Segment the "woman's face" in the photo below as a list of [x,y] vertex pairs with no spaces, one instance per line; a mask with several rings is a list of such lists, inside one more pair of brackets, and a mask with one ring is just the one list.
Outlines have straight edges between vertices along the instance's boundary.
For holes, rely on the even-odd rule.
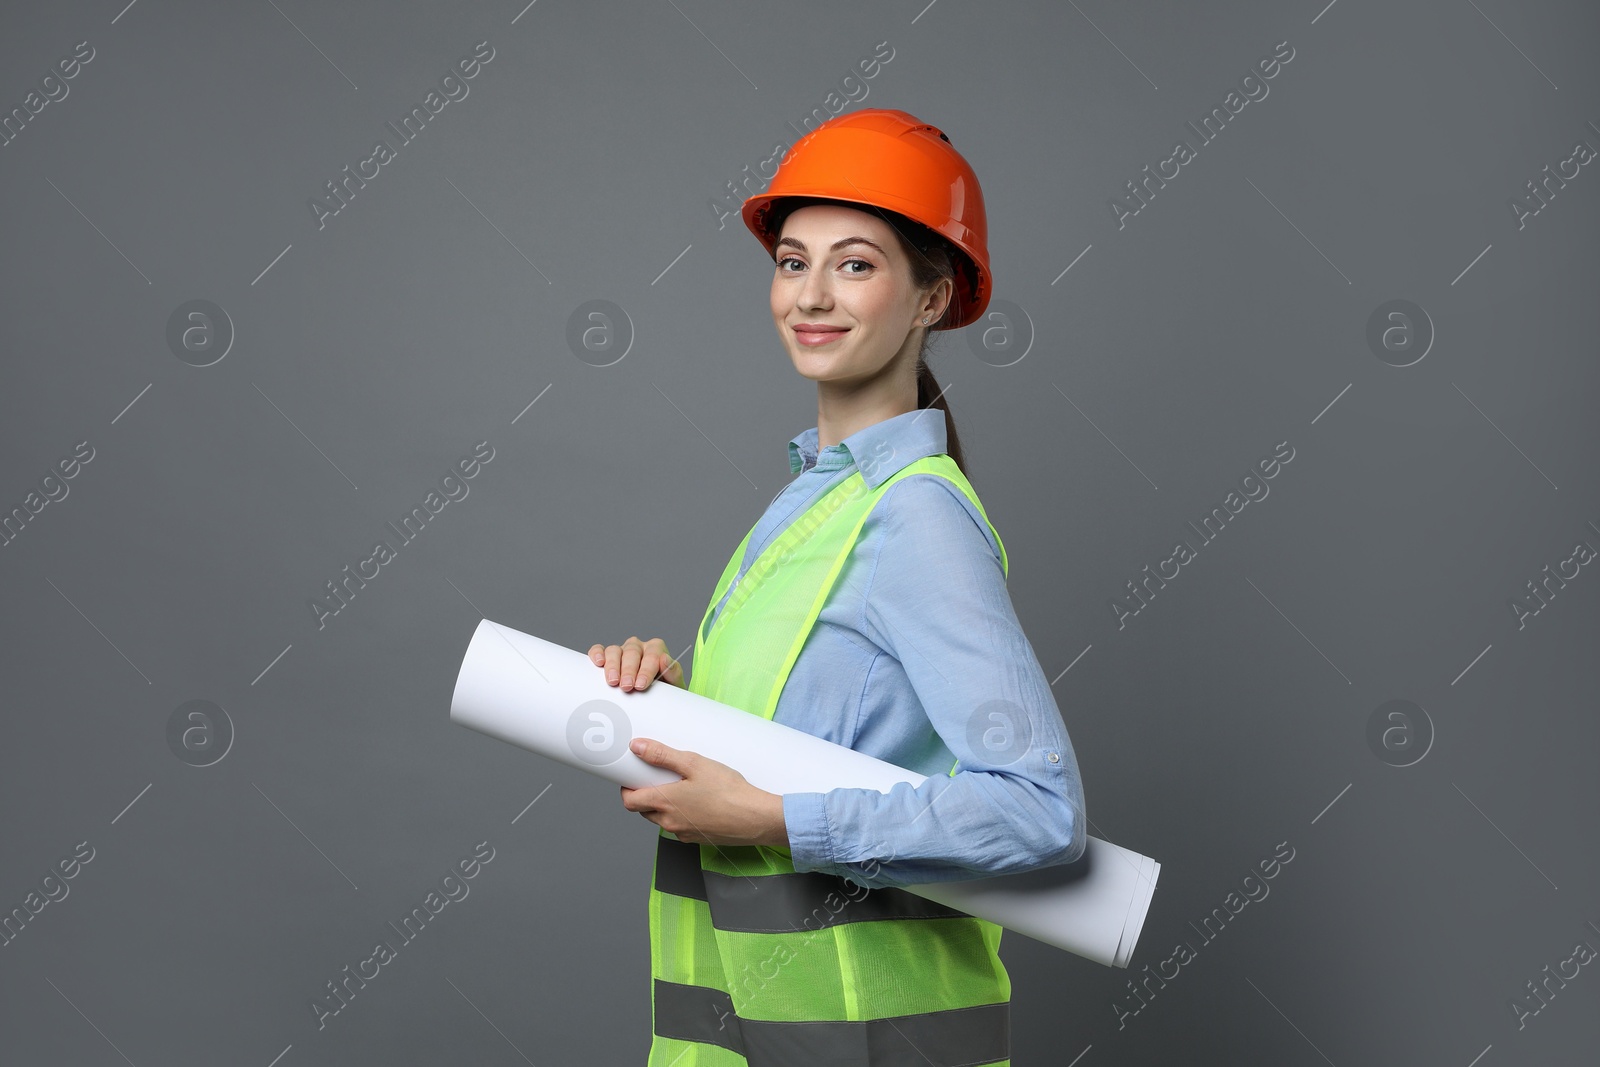
[[809,205],[793,211],[784,222],[775,251],[777,261],[771,291],[771,308],[776,328],[798,372],[809,380],[860,384],[882,373],[903,351],[915,354],[922,317],[936,321],[948,298],[948,282],[936,284],[931,294],[920,293],[914,288],[909,261],[889,223],[876,214],[842,205]]

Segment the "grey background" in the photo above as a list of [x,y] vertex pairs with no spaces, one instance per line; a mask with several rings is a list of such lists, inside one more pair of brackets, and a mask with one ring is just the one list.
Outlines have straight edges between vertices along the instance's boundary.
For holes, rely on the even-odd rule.
[[[96,455],[0,554],[5,701],[0,761],[0,905],[9,912],[79,840],[96,855],[0,955],[0,1057],[8,1063],[642,1063],[650,1036],[646,894],[656,828],[621,807],[613,786],[448,723],[455,668],[480,615],[578,648],[639,634],[685,649],[728,552],[788,477],[785,441],[815,421],[815,393],[783,356],[766,307],[771,264],[735,217],[720,229],[709,202],[778,144],[880,40],[895,49],[858,106],[902,107],[944,129],[984,182],[998,298],[1024,310],[1033,345],[1014,365],[947,334],[930,355],[969,451],[972,478],[1010,551],[1010,591],[1075,742],[1095,833],[1160,860],[1162,877],[1131,969],[1120,972],[1008,933],[1016,1064],[1507,1064],[1593,1061],[1600,980],[1590,965],[1520,1027],[1509,1002],[1583,940],[1597,947],[1595,661],[1600,582],[1588,566],[1520,630],[1509,602],[1582,539],[1600,546],[1594,419],[1598,176],[1590,164],[1520,230],[1507,201],[1582,140],[1600,147],[1593,7],[1569,3],[896,4],[249,4],[8,5],[0,38],[0,110],[10,112],[81,39],[97,54],[0,155],[4,207],[0,505],[8,513],[79,440]],[[320,1031],[309,1003],[481,840],[497,850],[470,889]],[[1269,488],[1122,630],[1109,603],[1282,440],[1296,450]],[[469,488],[321,630],[307,605],[483,439],[496,451]],[[307,205],[483,39],[496,51],[469,87],[321,230]],[[1285,39],[1296,53],[1255,101],[1120,230],[1108,204]],[[1394,368],[1366,345],[1367,318],[1393,298],[1421,305],[1438,335],[1420,363]],[[225,359],[196,368],[167,347],[167,319],[194,298],[224,307],[237,334]],[[196,698],[222,706],[237,735],[219,763],[187,766],[165,740],[173,710]],[[634,333],[627,357],[599,368],[567,347],[568,316],[595,298],[623,307]],[[1394,698],[1425,708],[1433,736],[1421,762],[1395,768],[1366,742],[1369,716]],[[1283,841],[1296,856],[1210,944],[1196,925]],[[1186,940],[1196,955],[1138,1014],[1117,1019],[1129,983]]]

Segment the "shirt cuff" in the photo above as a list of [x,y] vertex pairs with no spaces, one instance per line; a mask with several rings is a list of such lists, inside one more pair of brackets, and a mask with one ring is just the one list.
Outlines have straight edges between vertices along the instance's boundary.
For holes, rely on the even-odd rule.
[[817,792],[783,794],[783,811],[791,855],[791,864],[798,873],[829,868],[833,862],[833,842],[829,830],[824,804],[825,794]]

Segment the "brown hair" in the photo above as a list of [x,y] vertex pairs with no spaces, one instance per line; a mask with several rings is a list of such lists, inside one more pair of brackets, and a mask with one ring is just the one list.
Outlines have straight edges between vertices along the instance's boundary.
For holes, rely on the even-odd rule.
[[772,233],[780,233],[787,216],[801,207],[816,204],[832,204],[875,213],[891,226],[910,264],[913,285],[920,290],[929,289],[942,278],[952,280],[952,294],[939,318],[925,328],[916,360],[917,404],[918,409],[937,408],[943,412],[947,439],[946,451],[965,476],[966,471],[961,443],[947,402],[925,358],[935,327],[958,310],[954,280],[963,259],[952,244],[939,234],[899,213],[867,204],[841,201],[820,197],[786,197],[775,203],[771,216]]

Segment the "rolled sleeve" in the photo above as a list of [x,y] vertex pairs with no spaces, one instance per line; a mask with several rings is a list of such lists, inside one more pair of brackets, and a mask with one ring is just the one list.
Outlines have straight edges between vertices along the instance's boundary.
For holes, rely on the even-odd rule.
[[783,811],[789,843],[791,863],[797,871],[811,871],[824,869],[835,863],[831,836],[828,831],[824,803],[825,793],[783,793]]
[[920,785],[897,784],[888,793],[852,787],[783,797],[795,870],[824,870],[873,888],[988,877],[1075,861],[1086,845],[1084,796],[1075,754],[1042,668],[1017,619],[994,543],[958,488],[936,475],[913,475],[896,484],[881,498],[868,521],[883,524],[862,610],[861,629],[900,669],[927,715],[926,764],[947,749],[958,766],[956,774],[935,773]]

